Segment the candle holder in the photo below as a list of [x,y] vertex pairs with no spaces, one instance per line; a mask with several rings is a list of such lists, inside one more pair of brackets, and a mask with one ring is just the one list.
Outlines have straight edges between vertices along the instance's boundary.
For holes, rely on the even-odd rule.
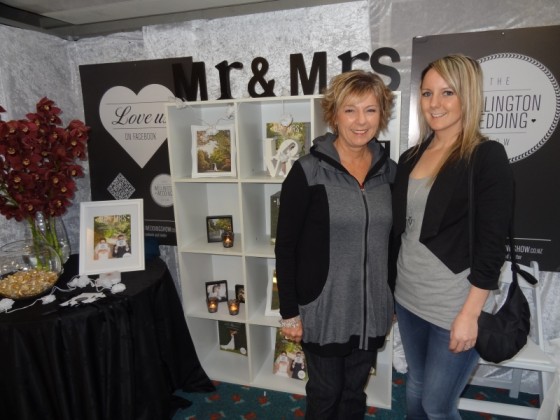
[[228,300],[228,308],[230,315],[238,315],[239,311],[239,301],[236,299],[232,299]]
[[225,248],[229,248],[233,247],[234,243],[234,233],[231,231],[227,231],[223,233],[222,238],[223,247]]
[[218,302],[219,302],[218,298],[214,297],[209,297],[207,300],[207,308],[209,313],[216,313],[218,309]]

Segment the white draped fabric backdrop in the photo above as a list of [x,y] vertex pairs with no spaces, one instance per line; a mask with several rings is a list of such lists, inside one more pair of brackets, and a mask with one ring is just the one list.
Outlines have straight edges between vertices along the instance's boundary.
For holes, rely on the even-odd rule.
[[[243,62],[244,68],[231,79],[231,91],[234,98],[248,97],[247,85],[252,76],[251,60],[262,55],[271,64],[265,79],[275,79],[275,93],[279,97],[290,93],[289,54],[302,53],[308,68],[315,52],[326,51],[328,55],[328,78],[341,72],[341,63],[337,57],[350,50],[353,56],[363,52],[370,54],[380,47],[391,47],[399,52],[400,62],[392,64],[386,56],[382,62],[398,69],[401,79],[399,89],[402,93],[401,153],[406,147],[408,129],[412,40],[415,36],[554,25],[560,23],[560,8],[557,0],[536,0],[531,3],[521,0],[471,0],[456,2],[445,0],[369,0],[210,20],[197,20],[181,23],[149,26],[137,31],[73,40],[67,40],[36,32],[0,26],[0,104],[9,112],[2,119],[20,118],[34,110],[35,103],[44,95],[52,99],[64,110],[62,117],[65,124],[74,118],[84,120],[83,106],[78,65],[190,56],[206,63],[209,100],[220,97],[219,75],[213,67],[224,60]],[[544,321],[545,339],[560,337],[560,277],[559,273],[543,272],[540,279],[544,284]],[[73,205],[64,217],[73,252],[79,252],[79,201],[90,201],[89,173],[86,169],[86,176],[78,181],[78,191]],[[0,217],[0,245],[21,238],[23,230],[19,223]],[[175,247],[161,246],[161,253],[169,266],[179,287]],[[524,385],[526,391],[536,392],[535,379],[529,375]],[[356,61],[354,67],[371,70],[368,61]],[[510,372],[493,371],[477,374],[492,375],[506,375]]]

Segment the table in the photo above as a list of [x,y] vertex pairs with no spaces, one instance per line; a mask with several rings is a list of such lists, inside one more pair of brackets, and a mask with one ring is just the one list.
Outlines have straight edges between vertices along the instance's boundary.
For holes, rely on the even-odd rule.
[[[172,395],[178,388],[188,392],[210,392],[215,388],[201,366],[193,345],[174,284],[166,264],[159,257],[146,261],[145,271],[122,273],[122,281],[126,286],[126,291],[114,295],[105,290],[107,297],[90,304],[73,307],[61,307],[59,304],[85,291],[92,292],[92,288],[83,289],[70,293],[56,292],[57,301],[46,305],[40,302],[20,311],[0,314],[0,415],[3,419],[108,420],[144,419],[148,420],[169,419],[179,406],[175,405],[178,398]],[[78,270],[78,255],[73,255],[65,265],[64,273],[57,284],[62,289]],[[16,302],[20,306],[25,306],[28,302]],[[184,407],[190,403],[183,399]]]

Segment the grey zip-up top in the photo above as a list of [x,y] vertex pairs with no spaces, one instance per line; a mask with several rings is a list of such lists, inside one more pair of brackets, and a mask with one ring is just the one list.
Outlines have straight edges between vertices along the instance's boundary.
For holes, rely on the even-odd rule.
[[333,143],[336,138],[334,134],[328,133],[316,139],[310,153],[299,159],[292,167],[282,186],[275,252],[281,316],[286,319],[301,315],[304,330],[302,343],[308,350],[324,356],[346,355],[353,349],[373,350],[381,347],[392,323],[393,311],[393,298],[387,281],[388,243],[392,220],[390,184],[395,176],[396,164],[387,157],[387,153],[375,139],[368,144],[373,154],[372,166],[362,186],[343,166]]

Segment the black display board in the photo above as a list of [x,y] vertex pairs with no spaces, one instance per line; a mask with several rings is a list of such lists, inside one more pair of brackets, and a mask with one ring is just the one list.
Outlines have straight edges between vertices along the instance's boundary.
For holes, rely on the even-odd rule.
[[415,119],[421,71],[434,59],[453,53],[462,53],[477,59],[483,68],[485,101],[481,123],[482,132],[490,138],[504,144],[514,172],[516,185],[515,225],[515,243],[518,262],[528,265],[532,261],[537,261],[541,271],[560,271],[560,224],[556,221],[560,211],[560,164],[560,134],[558,125],[560,114],[560,57],[557,52],[560,35],[560,26],[543,27],[418,37],[413,40],[410,113],[411,119],[409,138],[414,141],[418,135],[417,123]]

